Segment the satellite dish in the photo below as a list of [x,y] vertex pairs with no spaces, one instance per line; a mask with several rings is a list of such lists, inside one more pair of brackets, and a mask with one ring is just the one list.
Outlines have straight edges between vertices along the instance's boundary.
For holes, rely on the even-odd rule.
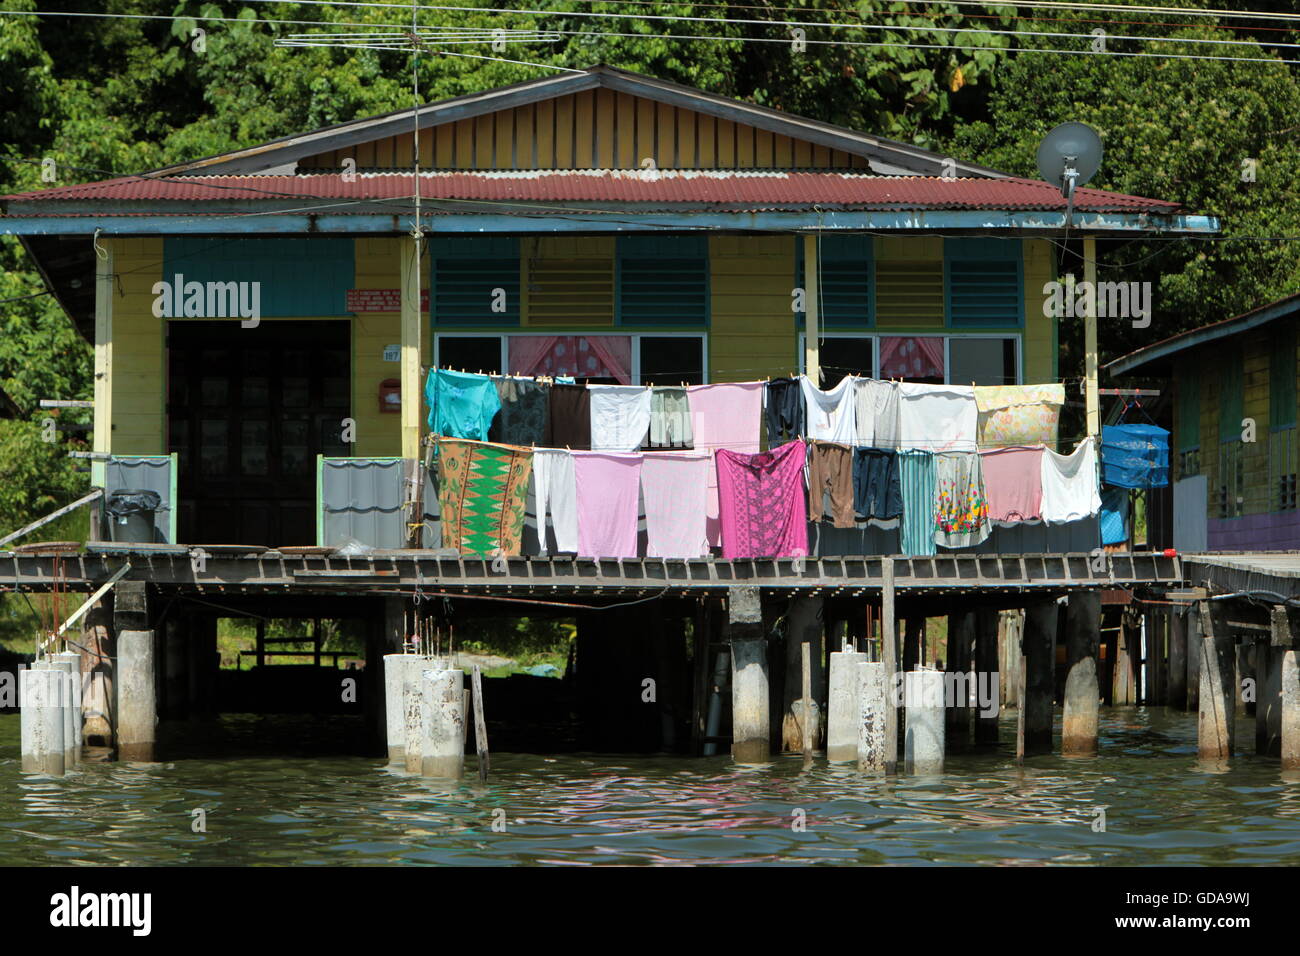
[[1037,150],[1037,166],[1043,179],[1059,187],[1066,198],[1070,198],[1075,187],[1086,184],[1094,177],[1099,169],[1103,152],[1101,138],[1095,130],[1085,124],[1077,122],[1065,122],[1052,129],[1043,140]]
[[1067,201],[1066,224],[1071,222],[1076,188],[1090,181],[1099,169],[1103,152],[1101,138],[1095,130],[1083,123],[1070,121],[1059,125],[1050,131],[1040,144],[1036,156],[1038,169],[1043,179],[1057,186]]

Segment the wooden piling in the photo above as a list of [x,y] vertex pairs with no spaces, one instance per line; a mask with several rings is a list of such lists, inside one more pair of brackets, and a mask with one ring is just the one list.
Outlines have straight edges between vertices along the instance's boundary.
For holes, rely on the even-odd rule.
[[980,608],[975,615],[975,668],[977,705],[975,724],[975,741],[977,745],[997,745],[999,737],[999,718],[1000,714],[999,693],[1000,684],[998,634],[1000,615],[995,609]]
[[1281,666],[1284,649],[1263,644],[1256,644],[1256,658],[1257,696],[1255,704],[1256,755],[1279,758],[1281,749],[1282,702],[1281,696],[1282,684]]
[[1234,662],[1232,637],[1228,627],[1226,604],[1222,601],[1201,601],[1199,605],[1199,618],[1201,626],[1200,667],[1200,701],[1198,721],[1198,756],[1204,760],[1220,762],[1227,761],[1232,754],[1235,725],[1235,709],[1233,688]]
[[[785,659],[781,719],[782,750],[791,752],[803,750],[803,725],[808,723],[814,746],[822,738],[821,730],[824,719],[817,701],[824,696],[825,681],[821,666],[822,656],[820,652],[823,640],[825,604],[822,596],[797,596],[790,601],[786,615]],[[803,656],[802,645],[806,643],[816,650],[809,662],[809,679],[811,715],[806,722],[801,715],[803,694]]]
[[1100,643],[1100,622],[1101,614],[1100,593],[1093,591],[1076,591],[1070,595],[1066,609],[1067,649],[1067,673],[1063,702],[1062,755],[1085,756],[1095,755],[1098,750],[1099,699],[1098,658]]
[[478,772],[480,781],[486,781],[489,769],[489,754],[482,685],[481,669],[479,665],[475,663],[472,675],[473,712],[475,731],[475,743],[478,765]]
[[945,736],[947,746],[953,751],[962,751],[970,744],[970,720],[969,693],[976,632],[976,615],[973,609],[950,614],[948,618],[948,631],[945,669],[949,683],[957,693],[945,713]]
[[924,636],[926,619],[922,617],[909,616],[905,619],[904,628],[903,657],[903,671],[907,672],[917,669],[923,658],[922,644]]
[[733,760],[742,763],[765,763],[770,756],[769,688],[766,644],[762,628],[760,588],[751,586],[735,586],[728,591],[728,616],[732,665],[732,688]]
[[1180,609],[1175,609],[1168,616],[1169,628],[1167,705],[1178,710],[1186,710],[1188,706],[1188,637],[1187,614]]
[[1021,707],[1024,724],[1023,737],[1023,754],[1027,756],[1051,752],[1052,745],[1054,672],[1053,643],[1057,628],[1058,606],[1054,599],[1044,599],[1029,605],[1025,610],[1024,652],[1023,665],[1025,671]]
[[801,661],[802,689],[800,721],[801,731],[801,751],[805,762],[811,762],[813,753],[813,730],[816,719],[812,698],[811,645],[804,641],[801,646]]
[[[1236,717],[1244,718],[1254,713],[1253,701],[1248,701],[1246,696],[1255,696],[1258,692],[1258,683],[1256,679],[1254,644],[1240,643],[1233,648],[1233,659],[1235,674],[1233,683],[1234,713]],[[1250,686],[1248,682],[1253,682],[1255,694],[1246,694],[1246,688]]]
[[1195,605],[1188,609],[1186,616],[1187,644],[1187,704],[1186,709],[1190,712],[1199,712],[1200,689],[1201,649],[1201,624],[1199,607]]
[[1115,644],[1116,650],[1115,662],[1112,671],[1113,685],[1111,701],[1114,706],[1134,705],[1137,701],[1137,666],[1140,619],[1126,607],[1120,614],[1119,629]]

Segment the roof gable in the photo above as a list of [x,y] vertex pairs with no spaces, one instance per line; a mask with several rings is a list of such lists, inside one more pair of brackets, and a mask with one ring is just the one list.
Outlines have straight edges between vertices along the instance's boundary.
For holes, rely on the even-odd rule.
[[[912,146],[611,67],[597,65],[585,71],[529,81],[424,105],[418,109],[422,166],[442,169],[639,168],[650,158],[658,168],[854,168],[886,175],[942,175],[999,179],[1004,174]],[[353,158],[359,168],[410,168],[413,116],[408,109],[281,138],[269,143],[160,170],[159,174],[246,174],[340,167],[345,158]]]

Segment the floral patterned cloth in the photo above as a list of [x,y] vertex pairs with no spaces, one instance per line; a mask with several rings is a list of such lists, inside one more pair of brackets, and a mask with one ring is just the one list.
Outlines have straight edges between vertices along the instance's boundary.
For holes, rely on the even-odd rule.
[[1055,449],[1060,410],[1065,398],[1063,384],[1041,385],[975,386],[974,391],[978,413],[977,430],[979,447],[984,448],[1042,444]]
[[990,523],[980,458],[977,453],[956,452],[935,454],[935,515],[934,536],[936,544],[951,548],[965,548],[980,544],[990,535]]

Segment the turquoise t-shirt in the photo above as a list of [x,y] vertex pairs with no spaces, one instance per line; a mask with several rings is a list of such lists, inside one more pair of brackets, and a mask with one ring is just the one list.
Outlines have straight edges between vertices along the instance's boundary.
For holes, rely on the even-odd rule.
[[488,376],[442,369],[430,370],[424,390],[429,407],[428,424],[434,433],[442,436],[487,441],[490,425],[501,406],[496,386]]

